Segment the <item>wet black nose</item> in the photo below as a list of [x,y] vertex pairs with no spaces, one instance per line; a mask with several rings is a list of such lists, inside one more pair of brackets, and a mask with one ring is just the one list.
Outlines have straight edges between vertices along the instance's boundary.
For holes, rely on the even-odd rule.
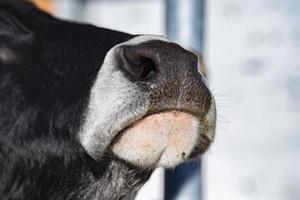
[[119,67],[130,81],[134,82],[149,98],[149,105],[151,112],[160,112],[163,110],[168,110],[177,109],[192,112],[197,116],[202,117],[207,113],[211,103],[211,94],[197,68],[198,62],[197,56],[189,51],[174,43],[158,40],[153,40],[133,45],[124,45],[120,47],[118,64],[120,63]]
[[190,70],[193,68],[197,71],[197,58],[195,55],[176,44],[168,42],[162,41],[151,41],[136,45],[126,45],[121,48],[121,57],[122,61],[121,68],[123,70],[133,78],[137,80],[147,81],[155,77],[164,76],[170,75],[172,71],[176,71],[179,73],[187,68]]

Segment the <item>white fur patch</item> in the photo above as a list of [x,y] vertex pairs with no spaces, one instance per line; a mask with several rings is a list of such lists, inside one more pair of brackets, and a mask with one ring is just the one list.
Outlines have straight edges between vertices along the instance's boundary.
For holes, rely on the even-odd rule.
[[12,50],[5,47],[0,47],[0,61],[6,64],[11,62],[15,60],[16,59],[16,55],[15,54]]
[[199,138],[198,122],[197,118],[190,114],[178,111],[174,111],[170,112],[167,112],[150,115],[135,124],[123,132],[116,142],[112,147],[113,152],[119,157],[132,163],[138,166],[147,167],[155,166],[172,167],[184,161],[195,147],[198,136]]

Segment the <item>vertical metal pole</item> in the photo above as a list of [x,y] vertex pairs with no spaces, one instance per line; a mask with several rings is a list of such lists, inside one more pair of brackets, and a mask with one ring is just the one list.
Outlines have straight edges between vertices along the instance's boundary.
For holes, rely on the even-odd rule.
[[194,50],[199,53],[203,53],[203,44],[204,12],[204,8],[205,4],[204,0],[166,0],[166,32],[168,39],[179,43],[185,47]]
[[[203,53],[203,38],[204,16],[204,0],[165,0],[166,4],[166,31],[168,39],[182,45],[186,48],[194,51],[200,55]],[[173,170],[166,170],[165,175],[165,200],[182,200],[180,199],[198,200],[202,200],[201,179],[201,161],[194,163],[189,163],[179,166]]]

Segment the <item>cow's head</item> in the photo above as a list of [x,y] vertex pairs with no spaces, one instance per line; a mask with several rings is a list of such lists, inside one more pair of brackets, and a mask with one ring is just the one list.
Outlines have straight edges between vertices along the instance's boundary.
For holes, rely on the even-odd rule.
[[208,147],[214,137],[216,112],[213,97],[206,84],[205,78],[199,73],[197,56],[178,45],[168,41],[162,37],[150,35],[131,35],[119,32],[59,20],[39,11],[33,6],[29,4],[20,8],[10,5],[9,1],[4,1],[0,13],[0,61],[2,73],[14,71],[17,75],[15,81],[21,85],[21,89],[25,100],[30,106],[48,113],[51,117],[51,134],[58,135],[65,134],[81,146],[90,157],[97,161],[105,157],[124,160],[136,166],[144,168],[153,168],[159,166],[172,167],[186,160],[199,157]]

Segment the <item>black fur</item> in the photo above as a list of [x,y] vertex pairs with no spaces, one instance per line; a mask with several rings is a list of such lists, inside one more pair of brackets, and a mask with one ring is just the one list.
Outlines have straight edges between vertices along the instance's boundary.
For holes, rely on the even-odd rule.
[[76,135],[83,118],[88,99],[90,89],[108,50],[117,44],[128,40],[133,37],[132,35],[91,26],[62,21],[38,10],[33,4],[12,0],[0,0],[0,200],[23,199],[29,200],[44,199],[132,199],[141,183],[148,179],[150,172],[139,170],[114,158],[104,159],[100,162],[96,162],[87,155],[78,143]]

